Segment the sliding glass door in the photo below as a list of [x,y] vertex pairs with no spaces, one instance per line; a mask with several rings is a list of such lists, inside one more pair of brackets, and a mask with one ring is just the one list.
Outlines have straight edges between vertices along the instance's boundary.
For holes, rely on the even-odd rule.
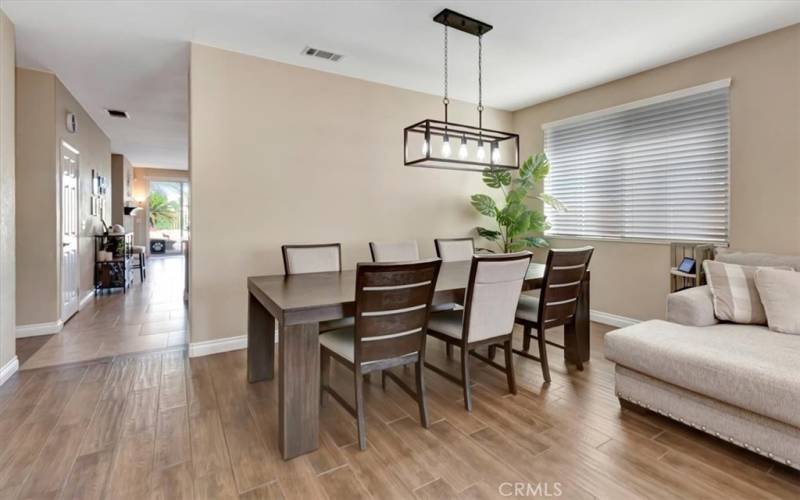
[[151,181],[149,199],[149,228],[150,250],[151,255],[181,254],[182,243],[189,238],[189,183],[184,181]]

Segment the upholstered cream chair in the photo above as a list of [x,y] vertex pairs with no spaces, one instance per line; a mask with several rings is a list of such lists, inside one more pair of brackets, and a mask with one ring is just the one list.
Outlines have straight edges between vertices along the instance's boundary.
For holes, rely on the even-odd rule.
[[470,261],[475,253],[474,242],[473,238],[453,238],[447,239],[439,238],[434,240],[436,252],[437,256],[444,262],[461,261]]
[[[325,272],[341,272],[341,245],[337,242],[327,244],[293,245],[282,245],[284,269],[286,275]],[[351,317],[320,322],[318,330],[322,333],[335,329],[353,325],[355,320]]]
[[[465,406],[469,412],[472,408],[469,368],[469,355],[474,356],[505,372],[510,393],[515,394],[516,388],[511,349],[512,334],[514,319],[524,280],[531,261],[532,254],[526,251],[510,254],[473,256],[465,300],[464,309],[432,313],[428,325],[428,334],[447,343],[459,346],[461,351],[461,379],[455,377],[446,371],[428,363],[426,366],[449,380],[462,386]],[[506,347],[505,365],[501,366],[476,353],[474,348],[499,342]]]
[[413,240],[392,243],[376,242],[370,242],[369,244],[373,262],[404,262],[415,261],[420,259],[417,242]]
[[[538,295],[521,294],[516,313],[515,322],[523,326],[523,350],[513,349],[514,353],[540,362],[545,382],[551,382],[546,346],[550,345],[563,349],[563,345],[546,340],[546,330],[574,322],[581,285],[587,271],[593,252],[593,247],[549,250],[542,287]],[[539,357],[529,354],[531,338],[536,338],[538,342]],[[489,359],[494,359],[495,349],[499,347],[505,349],[507,354],[510,346],[492,345],[489,350]],[[579,355],[577,363],[579,370],[584,369]],[[536,330],[536,335],[532,335],[532,330]]]

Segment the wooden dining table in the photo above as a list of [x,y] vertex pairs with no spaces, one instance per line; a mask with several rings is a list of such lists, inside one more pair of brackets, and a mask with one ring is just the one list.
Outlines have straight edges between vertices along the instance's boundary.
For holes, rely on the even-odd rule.
[[[289,459],[318,449],[320,390],[320,359],[319,322],[344,318],[354,314],[355,283],[355,269],[338,272],[329,272],[289,275],[254,276],[246,278],[249,295],[248,320],[247,376],[250,383],[273,379],[275,371],[275,344],[276,321],[278,326],[279,444],[283,459]],[[574,323],[565,326],[565,361],[570,362],[577,360],[588,361],[590,353],[589,332],[589,286],[590,274],[586,273],[579,298]],[[457,262],[444,262],[440,268],[433,304],[462,303],[469,277],[470,261]],[[543,264],[531,263],[523,285],[524,290],[541,288],[545,268]]]

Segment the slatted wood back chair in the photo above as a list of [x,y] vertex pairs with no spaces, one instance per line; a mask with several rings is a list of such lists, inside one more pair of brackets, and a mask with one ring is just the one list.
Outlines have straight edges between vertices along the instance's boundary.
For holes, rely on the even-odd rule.
[[[341,243],[328,243],[324,244],[282,245],[282,251],[285,275],[325,272],[340,272],[342,268],[341,261]],[[319,327],[320,334],[335,329],[354,325],[354,317],[345,317],[345,318],[320,322]]]
[[[541,362],[543,375],[546,382],[551,381],[546,348],[547,344],[563,349],[565,346],[546,340],[545,333],[547,329],[574,322],[582,282],[585,277],[594,250],[591,246],[571,249],[553,249],[549,251],[543,282],[539,297],[528,295],[521,295],[518,306],[515,321],[523,326],[523,350],[513,349],[514,353]],[[531,338],[536,338],[539,345],[539,357],[529,354]],[[500,346],[491,346],[489,358],[493,358],[495,348]],[[578,357],[578,369],[583,370],[582,363]],[[532,330],[536,330],[536,335],[532,335]]]
[[373,262],[406,262],[415,261],[420,259],[418,246],[416,240],[407,240],[409,241],[394,242],[390,243],[384,242],[370,242],[369,245]]
[[[470,412],[472,408],[469,367],[469,355],[474,356],[505,372],[510,392],[515,395],[516,388],[511,351],[511,343],[515,312],[532,256],[529,251],[509,254],[473,256],[465,300],[464,309],[438,312],[432,314],[428,324],[428,334],[449,344],[459,346],[461,353],[461,379],[427,362],[426,366],[449,380],[462,386],[465,408]],[[476,347],[501,342],[508,347],[505,366],[500,365],[475,352]]]
[[[376,371],[382,371],[382,384],[385,389],[387,376],[418,402],[421,424],[428,428],[428,417],[424,393],[423,369],[425,349],[426,331],[430,308],[441,263],[440,258],[409,263],[390,263],[358,264],[357,269],[355,298],[356,302],[354,327],[332,331],[320,337],[322,366],[321,395],[328,392],[357,419],[360,449],[365,449],[366,445],[363,392],[363,375]],[[329,366],[331,356],[353,371],[355,386],[355,409],[328,384]],[[416,370],[416,390],[412,390],[405,382],[389,371],[392,367],[414,363]]]
[[443,262],[458,261],[469,261],[475,253],[474,240],[471,238],[438,238],[434,240],[437,255]]

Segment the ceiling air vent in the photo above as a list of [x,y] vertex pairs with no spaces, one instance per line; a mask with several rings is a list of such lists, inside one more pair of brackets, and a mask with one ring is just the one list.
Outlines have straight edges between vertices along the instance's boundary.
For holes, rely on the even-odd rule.
[[307,46],[303,51],[304,55],[316,57],[335,62],[339,61],[344,55],[334,53],[329,51],[318,49]]
[[126,111],[113,109],[106,109],[107,113],[112,117],[117,118],[129,119],[130,117]]

